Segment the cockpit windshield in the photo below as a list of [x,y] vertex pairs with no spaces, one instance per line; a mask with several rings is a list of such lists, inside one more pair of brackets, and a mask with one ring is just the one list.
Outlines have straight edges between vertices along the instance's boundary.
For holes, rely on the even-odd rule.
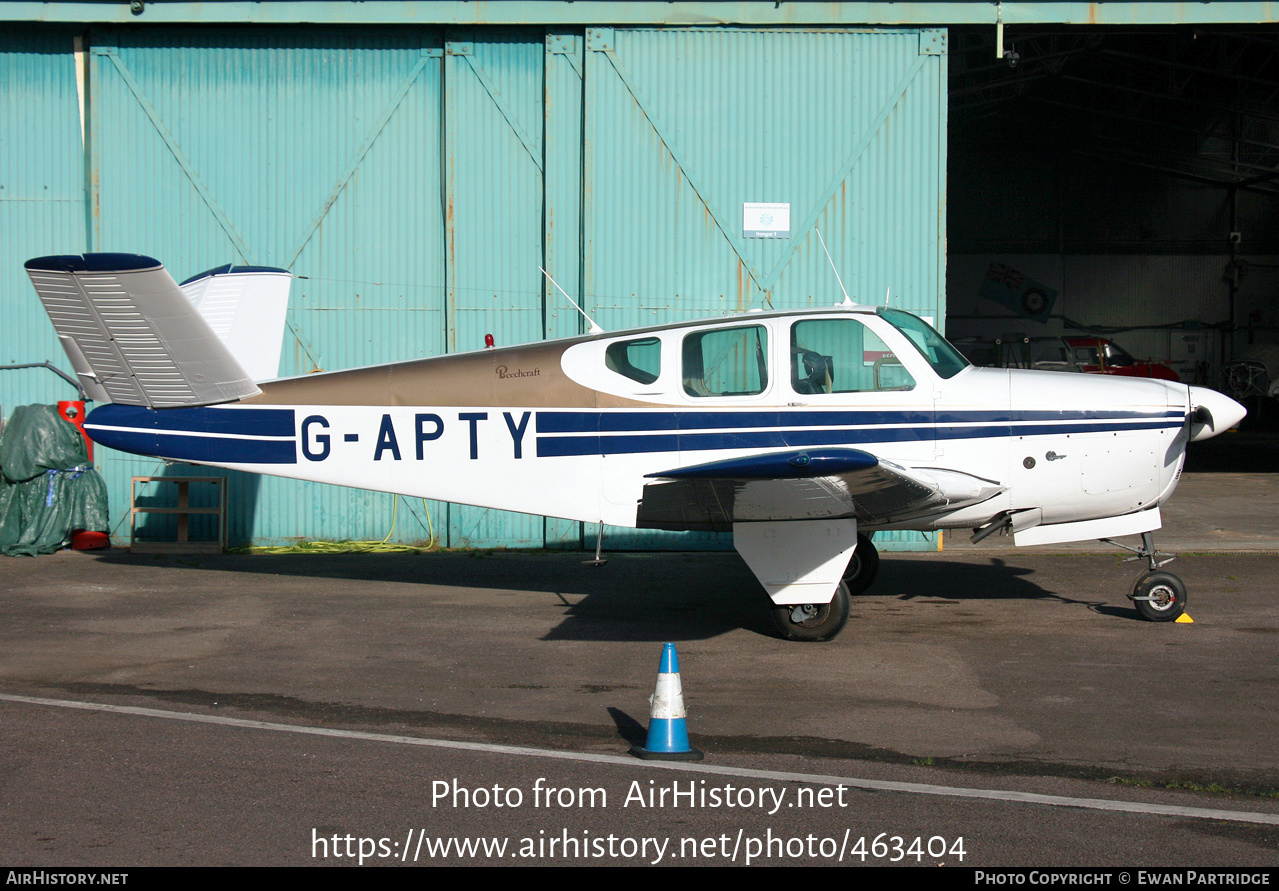
[[880,307],[876,311],[879,316],[890,323],[908,339],[928,362],[939,376],[945,379],[949,379],[971,364],[929,324],[915,315],[902,310]]

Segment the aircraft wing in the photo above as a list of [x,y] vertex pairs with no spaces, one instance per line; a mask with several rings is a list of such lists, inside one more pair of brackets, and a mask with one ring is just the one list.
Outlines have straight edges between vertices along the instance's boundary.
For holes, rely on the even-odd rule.
[[639,527],[675,529],[728,529],[735,522],[856,518],[861,524],[874,525],[948,512],[990,499],[1005,489],[998,482],[939,468],[907,468],[858,449],[834,448],[787,451],[736,458],[648,474],[638,512]]

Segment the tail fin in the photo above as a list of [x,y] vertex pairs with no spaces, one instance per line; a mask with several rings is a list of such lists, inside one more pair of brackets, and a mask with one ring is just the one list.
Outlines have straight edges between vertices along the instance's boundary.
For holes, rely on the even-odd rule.
[[156,259],[128,254],[88,254],[35,258],[24,264],[75,370],[91,400],[151,408],[197,406],[232,401],[260,393],[250,377]]
[[279,377],[279,365],[292,275],[285,270],[268,267],[226,265],[200,274],[183,282],[179,287],[226,347],[255,382]]

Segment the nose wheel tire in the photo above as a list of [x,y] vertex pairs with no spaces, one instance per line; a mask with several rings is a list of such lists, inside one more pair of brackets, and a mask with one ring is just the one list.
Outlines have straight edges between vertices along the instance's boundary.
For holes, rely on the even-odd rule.
[[1174,621],[1186,611],[1186,588],[1181,579],[1171,573],[1163,572],[1153,572],[1139,580],[1130,596],[1139,615],[1146,620],[1156,622],[1167,622]]
[[850,594],[855,596],[864,593],[873,584],[879,570],[880,557],[871,539],[862,533],[858,533],[857,545],[844,574],[844,581],[848,587]]
[[840,632],[848,620],[850,612],[850,595],[848,585],[841,581],[830,604],[773,605],[771,609],[771,616],[780,635],[787,640],[810,642],[831,640]]

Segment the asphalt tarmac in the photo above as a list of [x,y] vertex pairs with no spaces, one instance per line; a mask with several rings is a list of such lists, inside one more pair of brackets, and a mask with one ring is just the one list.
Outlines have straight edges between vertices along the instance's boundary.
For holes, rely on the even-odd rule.
[[[1142,571],[1114,551],[1039,553],[947,542],[942,553],[885,554],[878,583],[855,601],[849,627],[832,643],[798,645],[771,636],[760,590],[736,554],[616,554],[600,569],[582,565],[588,554],[495,552],[398,555],[148,557],[106,552],[5,559],[0,575],[0,839],[11,864],[25,866],[539,864],[875,864],[991,866],[1274,866],[1279,852],[1279,695],[1276,513],[1273,476],[1206,474],[1186,479],[1156,542],[1183,555],[1169,567],[1188,583],[1190,625],[1140,621],[1124,595]],[[626,755],[644,736],[662,643],[677,644],[691,739],[706,760],[673,768]]]

